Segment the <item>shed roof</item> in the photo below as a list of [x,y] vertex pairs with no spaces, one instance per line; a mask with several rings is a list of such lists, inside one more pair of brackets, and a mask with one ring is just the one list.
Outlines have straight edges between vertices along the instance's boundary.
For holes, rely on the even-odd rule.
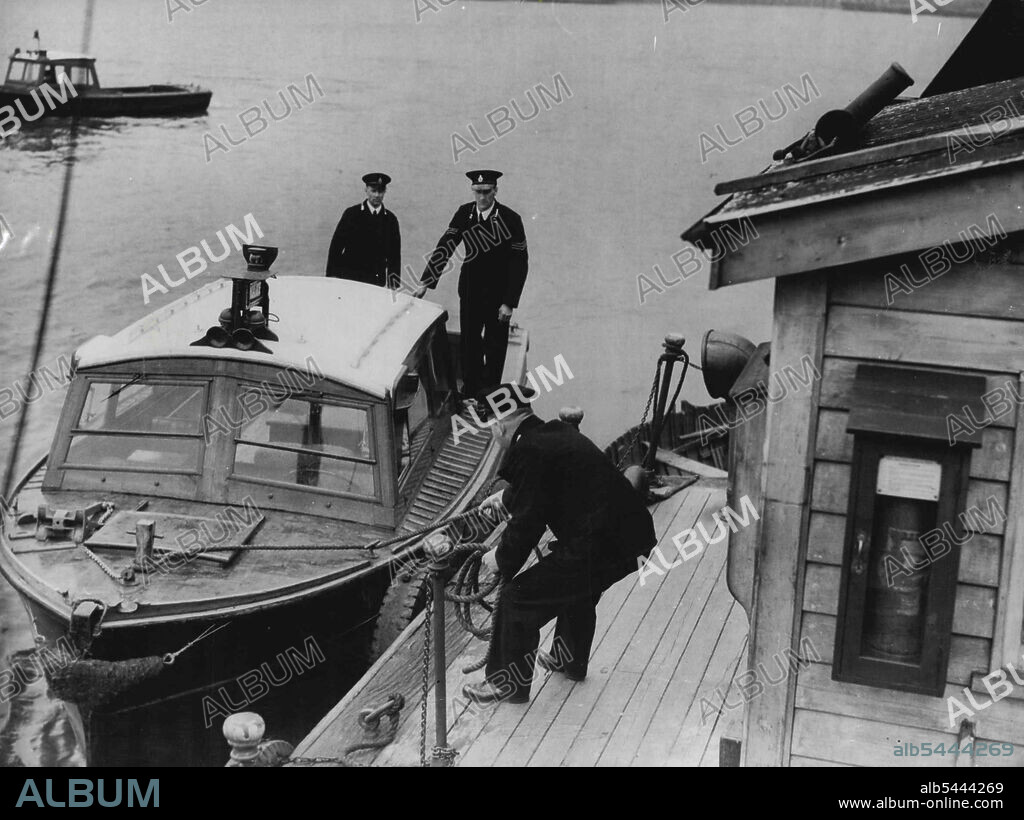
[[[986,188],[993,186],[1009,187],[1005,173],[1021,173],[1024,162],[1024,77],[890,105],[870,120],[861,135],[856,150],[815,160],[773,164],[760,174],[723,183],[714,190],[729,197],[682,234],[682,238],[720,254],[712,274],[712,287],[842,264],[930,247],[972,224],[985,225],[984,214],[962,200],[948,194],[972,180],[974,205],[982,207]],[[932,207],[936,229],[909,234],[904,218],[885,226],[872,224],[873,242],[858,244],[845,233],[826,232],[821,241],[837,246],[788,264],[783,258],[761,271],[738,271],[735,264],[742,255],[745,265],[762,263],[756,248],[728,249],[715,241],[714,230],[749,219],[758,236],[805,224],[809,212],[824,220],[857,211],[858,217],[870,214],[872,205],[904,196],[918,200],[920,208]],[[1009,231],[1024,229],[1024,215],[1020,208],[999,210],[987,207]],[[928,203],[928,192],[944,190],[945,202]],[[806,233],[795,241],[816,241]],[[884,218],[884,212],[877,212],[875,223]],[[735,275],[721,275],[731,266]]]

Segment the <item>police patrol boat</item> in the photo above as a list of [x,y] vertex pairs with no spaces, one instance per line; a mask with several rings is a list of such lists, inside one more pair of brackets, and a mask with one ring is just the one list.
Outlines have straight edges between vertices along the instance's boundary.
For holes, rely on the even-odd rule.
[[[144,740],[157,726],[177,764],[186,748],[200,760],[221,741],[206,727],[256,699],[266,712],[319,714],[364,670],[371,641],[379,653],[423,607],[424,583],[412,572],[427,534],[447,527],[447,536],[477,538],[494,527],[470,505],[489,491],[501,456],[499,445],[472,412],[463,413],[456,430],[459,334],[446,330],[447,312],[439,305],[370,285],[333,278],[271,274],[277,248],[244,245],[246,269],[185,296],[111,336],[94,337],[75,351],[69,388],[49,454],[24,474],[6,501],[0,545],[0,570],[19,594],[30,614],[51,692],[66,702],[91,764],[158,762]],[[514,326],[504,374],[516,381],[526,372],[527,333]]]
[[122,87],[100,87],[94,58],[87,55],[47,51],[39,48],[22,52],[17,47],[10,57],[5,79],[0,88],[0,108],[6,106],[19,121],[33,121],[45,116],[113,117],[118,116],[161,116],[204,113],[209,105],[213,92],[194,85],[153,85]]

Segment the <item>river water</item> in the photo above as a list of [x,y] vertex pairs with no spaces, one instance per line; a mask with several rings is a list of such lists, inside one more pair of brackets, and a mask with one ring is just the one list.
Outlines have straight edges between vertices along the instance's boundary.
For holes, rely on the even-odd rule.
[[[331,234],[342,210],[362,197],[361,174],[380,169],[394,177],[385,201],[401,221],[404,259],[417,273],[456,207],[470,198],[464,172],[479,167],[503,170],[498,198],[524,216],[531,270],[516,318],[531,334],[530,365],[550,368],[561,355],[574,377],[537,401],[537,412],[548,417],[568,403],[585,408],[583,430],[602,446],[640,418],[664,334],[682,332],[696,358],[702,333],[711,328],[737,330],[757,342],[770,338],[771,282],[708,292],[706,269],[639,302],[638,274],[674,280],[680,232],[716,204],[713,184],[764,168],[772,151],[802,135],[826,109],[843,106],[895,59],[919,82],[906,93],[918,94],[969,28],[971,20],[791,7],[716,5],[711,1],[665,17],[661,3],[580,4],[403,0],[212,0],[168,16],[167,0],[97,0],[89,46],[102,84],[197,83],[214,90],[208,115],[176,119],[120,119],[85,124],[79,140],[59,274],[41,363],[58,372],[58,359],[95,334],[107,334],[211,280],[218,266],[144,303],[141,275],[181,277],[175,256],[205,239],[217,251],[216,233],[252,214],[268,243],[281,247],[276,273],[322,275]],[[69,161],[67,124],[34,125],[0,143],[0,215],[11,234],[0,249],[3,295],[0,301],[0,389],[24,383],[53,242],[65,162]],[[0,7],[0,50],[31,47],[35,28],[47,49],[75,51],[81,47],[85,3],[66,0],[5,0]],[[77,762],[44,693],[25,693],[34,699],[0,737],[0,763]],[[699,134],[741,136],[733,114],[771,96],[788,83],[799,91],[805,74],[819,93],[725,151],[701,149]],[[63,395],[46,389],[32,407],[20,465],[45,453]],[[0,664],[30,640],[4,587],[0,609]],[[291,115],[248,137],[238,116],[266,101],[279,117],[284,108],[278,91],[293,102]],[[11,404],[0,404],[0,444],[5,464],[14,424]],[[456,273],[450,273],[431,297],[454,309]],[[696,372],[682,394],[695,403],[708,401]],[[0,725],[12,703],[0,704]],[[218,269],[239,264],[235,254]],[[291,83],[306,99],[285,91]]]

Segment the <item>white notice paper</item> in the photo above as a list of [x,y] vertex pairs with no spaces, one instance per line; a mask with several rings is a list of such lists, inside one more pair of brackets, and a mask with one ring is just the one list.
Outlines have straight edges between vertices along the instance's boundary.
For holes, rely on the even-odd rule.
[[886,456],[879,461],[876,493],[882,495],[893,496],[930,501],[938,501],[942,470],[940,463],[933,461]]

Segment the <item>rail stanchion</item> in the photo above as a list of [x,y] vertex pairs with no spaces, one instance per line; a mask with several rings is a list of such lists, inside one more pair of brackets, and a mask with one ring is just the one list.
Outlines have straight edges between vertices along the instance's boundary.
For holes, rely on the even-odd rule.
[[[686,340],[679,334],[670,334],[665,337],[663,347],[665,352],[659,356],[656,380],[656,385],[660,375],[660,383],[657,394],[652,388],[652,395],[656,395],[653,417],[650,424],[649,447],[642,463],[643,468],[648,471],[654,471],[661,435],[666,417],[678,397],[689,366],[689,358],[683,347]],[[674,366],[678,362],[683,363],[682,373],[674,395],[668,400]]]
[[450,767],[454,755],[447,742],[446,679],[445,612],[445,577],[454,548],[448,536],[435,536],[425,540],[425,550],[430,560],[428,567],[431,582],[433,603],[432,614],[432,624],[424,626],[433,630],[434,679],[435,697],[435,743],[431,759],[431,767]]

